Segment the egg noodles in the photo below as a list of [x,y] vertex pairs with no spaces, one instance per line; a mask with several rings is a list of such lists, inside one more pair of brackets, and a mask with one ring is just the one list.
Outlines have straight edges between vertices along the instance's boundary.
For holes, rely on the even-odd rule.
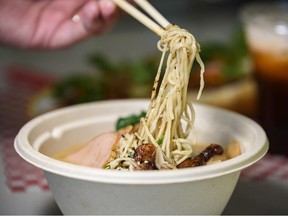
[[[139,145],[146,144],[152,144],[156,147],[155,164],[158,169],[173,169],[187,158],[191,158],[196,137],[194,126],[195,113],[191,102],[187,101],[187,91],[191,69],[195,58],[201,68],[201,81],[197,99],[199,99],[204,86],[203,74],[204,72],[204,65],[199,54],[200,50],[200,46],[196,41],[193,35],[186,30],[182,29],[175,25],[169,25],[162,36],[157,45],[162,54],[160,62],[153,86],[150,103],[145,117],[141,119],[139,129],[132,133],[126,133],[120,138],[116,152],[116,156],[108,162],[107,166],[111,169],[125,169],[134,170],[139,165],[132,156]],[[189,134],[192,134],[192,140],[187,139]],[[161,79],[161,71],[164,71],[163,77]],[[164,69],[164,62],[166,59],[166,66]]]

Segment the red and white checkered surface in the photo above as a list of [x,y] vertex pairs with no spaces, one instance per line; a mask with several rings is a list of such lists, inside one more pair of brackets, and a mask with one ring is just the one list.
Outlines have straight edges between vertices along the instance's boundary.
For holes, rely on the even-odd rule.
[[243,170],[241,174],[241,178],[247,180],[255,180],[260,181],[264,180],[268,181],[279,181],[286,182],[288,185],[288,158],[287,156],[275,155],[267,154],[267,155],[253,165]]
[[4,172],[6,186],[13,192],[25,192],[32,188],[38,188],[45,191],[49,189],[46,181],[41,170],[35,167],[24,160],[17,154],[14,148],[14,139],[21,127],[29,120],[26,112],[27,110],[27,104],[30,97],[35,94],[35,92],[51,83],[52,78],[38,74],[36,72],[28,71],[24,71],[21,69],[11,69],[4,74],[5,76],[0,84],[0,155]]
[[[26,107],[28,99],[40,89],[50,83],[52,79],[46,76],[36,75],[33,73],[12,69],[14,70],[8,70],[5,83],[0,85],[0,155],[4,169],[6,180],[6,186],[13,192],[24,192],[33,187],[44,191],[49,190],[47,183],[41,170],[37,168],[20,158],[14,149],[13,143],[16,135],[20,128],[29,120],[26,113]],[[257,181],[264,180],[279,181],[288,182],[288,157],[267,154],[265,157],[255,164],[243,170],[240,179]]]

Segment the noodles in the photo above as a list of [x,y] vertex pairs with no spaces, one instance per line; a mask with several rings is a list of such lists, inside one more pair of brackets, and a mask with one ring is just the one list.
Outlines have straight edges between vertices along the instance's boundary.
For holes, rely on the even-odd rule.
[[[197,98],[198,100],[204,87],[203,75],[204,71],[204,65],[199,55],[200,47],[193,36],[189,32],[174,25],[169,25],[158,43],[158,49],[162,51],[162,55],[157,73],[155,79],[152,91],[151,98],[146,117],[141,119],[138,131],[130,134],[123,135],[120,140],[116,158],[108,163],[109,168],[114,169],[137,169],[138,164],[130,157],[137,147],[143,144],[153,144],[156,149],[155,164],[157,169],[174,169],[179,164],[192,155],[193,149],[193,144],[195,143],[196,135],[194,128],[195,113],[192,104],[187,102],[187,91],[190,74],[193,63],[195,59],[201,65],[201,86]],[[165,71],[161,83],[160,82],[161,73],[165,59],[167,59]],[[186,139],[191,132],[194,139],[190,141]]]

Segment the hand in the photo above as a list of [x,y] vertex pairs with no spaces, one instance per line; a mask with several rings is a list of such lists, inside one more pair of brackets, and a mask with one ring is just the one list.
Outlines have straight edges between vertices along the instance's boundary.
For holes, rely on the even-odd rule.
[[109,0],[0,0],[0,41],[3,43],[24,48],[55,49],[71,45],[95,34],[99,34],[105,31],[115,23],[117,15],[116,6]]

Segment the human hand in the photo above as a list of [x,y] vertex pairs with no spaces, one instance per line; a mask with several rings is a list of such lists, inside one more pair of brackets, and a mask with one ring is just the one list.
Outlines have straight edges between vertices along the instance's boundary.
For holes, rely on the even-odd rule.
[[117,15],[116,6],[109,0],[0,0],[0,41],[3,43],[23,48],[54,49],[71,45],[95,34],[99,34],[107,30],[115,23]]

